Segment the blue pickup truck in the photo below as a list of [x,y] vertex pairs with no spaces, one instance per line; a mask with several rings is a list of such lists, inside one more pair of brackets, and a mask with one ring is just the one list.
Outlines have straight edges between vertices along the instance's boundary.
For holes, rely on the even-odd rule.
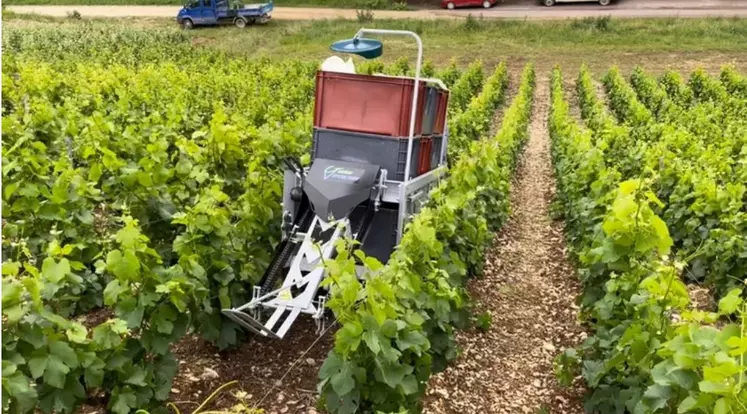
[[244,5],[238,0],[189,0],[179,12],[176,18],[177,22],[185,29],[191,29],[196,26],[227,24],[232,24],[239,28],[243,28],[250,24],[259,23],[266,23],[270,18],[270,14],[273,9],[273,4],[271,0],[269,3]]

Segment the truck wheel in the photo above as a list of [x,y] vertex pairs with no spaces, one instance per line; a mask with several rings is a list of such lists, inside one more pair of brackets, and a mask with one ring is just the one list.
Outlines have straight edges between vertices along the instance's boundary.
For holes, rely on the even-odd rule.
[[452,2],[448,2],[446,6],[448,8],[446,9],[453,10],[455,8],[455,4]]
[[491,4],[489,0],[484,0],[482,4],[482,6],[486,9],[490,8],[491,6]]
[[603,6],[606,6],[610,4],[611,2],[611,0],[599,0],[599,4]]
[[543,2],[545,6],[546,6],[550,7],[555,5],[555,0],[544,0]]
[[241,28],[242,29],[246,27],[247,25],[247,21],[243,18],[239,17],[234,20],[234,23],[237,28]]
[[182,25],[183,29],[188,30],[189,30],[193,29],[194,25],[193,21],[190,19],[185,19],[182,21]]

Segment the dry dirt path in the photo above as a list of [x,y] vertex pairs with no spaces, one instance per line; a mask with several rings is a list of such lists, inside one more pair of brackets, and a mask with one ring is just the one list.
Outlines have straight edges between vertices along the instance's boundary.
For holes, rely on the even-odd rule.
[[[490,9],[472,8],[449,11],[440,9],[409,11],[397,11],[375,10],[373,15],[377,18],[400,19],[418,19],[463,18],[470,14],[481,15],[485,18],[510,19],[559,19],[604,16],[608,15],[619,18],[668,17],[731,17],[738,16],[747,17],[747,1],[737,0],[617,0],[613,5],[605,7],[594,4],[563,4],[551,8],[540,6],[538,2],[530,1],[504,6],[500,4]],[[64,5],[60,6],[44,5],[20,6],[8,4],[7,9],[19,13],[33,13],[50,16],[63,17],[73,10],[77,10],[83,17],[175,17],[181,6],[164,6]],[[349,19],[356,19],[356,11],[351,9],[276,7],[271,16],[277,20],[310,20],[344,18]]]
[[457,334],[457,342],[464,353],[446,371],[433,377],[429,384],[424,414],[471,413],[514,414],[541,412],[571,414],[582,413],[579,390],[564,389],[558,385],[553,373],[553,358],[562,348],[579,343],[585,335],[576,322],[577,308],[573,302],[580,289],[572,266],[566,259],[561,223],[551,221],[549,214],[549,205],[555,189],[550,157],[547,124],[549,105],[549,87],[547,77],[538,79],[529,140],[521,159],[511,191],[512,216],[497,235],[493,247],[486,257],[485,277],[470,281],[469,289],[478,313],[489,312],[492,316],[492,324],[488,332],[466,331]]

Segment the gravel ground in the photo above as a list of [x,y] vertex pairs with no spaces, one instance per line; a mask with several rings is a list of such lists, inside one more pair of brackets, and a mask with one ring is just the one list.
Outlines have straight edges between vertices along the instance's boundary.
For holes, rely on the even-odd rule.
[[178,406],[182,413],[190,413],[221,385],[231,381],[237,381],[236,385],[225,389],[205,408],[209,410],[225,410],[238,405],[248,408],[263,408],[265,414],[316,414],[318,371],[333,343],[334,325],[321,339],[316,335],[314,324],[306,318],[299,318],[292,331],[282,342],[254,335],[237,349],[220,352],[209,343],[195,336],[187,337],[172,347],[181,368],[174,380],[170,400]]
[[485,277],[471,281],[469,290],[476,303],[476,313],[490,312],[493,323],[487,332],[471,331],[460,332],[456,337],[463,354],[447,370],[433,377],[429,384],[424,414],[466,413],[534,413],[541,412],[571,414],[583,412],[581,401],[582,389],[563,389],[554,378],[552,360],[563,348],[578,344],[586,335],[577,322],[577,307],[574,302],[580,290],[572,265],[567,261],[561,224],[552,221],[549,215],[549,205],[555,190],[550,158],[547,122],[549,107],[549,84],[546,76],[538,79],[529,141],[521,160],[511,194],[512,216],[496,237],[494,244],[486,259]]

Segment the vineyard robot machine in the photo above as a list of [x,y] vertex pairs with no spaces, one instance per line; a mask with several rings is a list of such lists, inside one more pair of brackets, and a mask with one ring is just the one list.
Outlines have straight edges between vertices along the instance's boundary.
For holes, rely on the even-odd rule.
[[323,261],[335,258],[337,241],[343,239],[352,240],[365,254],[385,263],[401,239],[406,224],[428,199],[430,191],[446,172],[447,125],[446,119],[449,91],[440,80],[421,78],[422,42],[416,34],[408,31],[361,29],[353,38],[336,42],[330,47],[334,52],[355,54],[370,59],[382,55],[383,43],[363,35],[394,35],[412,37],[417,43],[417,59],[414,77],[367,75],[324,69],[317,71],[313,139],[310,166],[304,167],[296,160],[286,158],[284,176],[282,238],[276,249],[274,257],[259,284],[254,287],[251,301],[241,306],[222,310],[224,314],[243,327],[259,335],[280,339],[285,336],[300,314],[310,315],[316,323],[318,333],[324,331],[325,305],[330,291],[320,283],[326,276]]

